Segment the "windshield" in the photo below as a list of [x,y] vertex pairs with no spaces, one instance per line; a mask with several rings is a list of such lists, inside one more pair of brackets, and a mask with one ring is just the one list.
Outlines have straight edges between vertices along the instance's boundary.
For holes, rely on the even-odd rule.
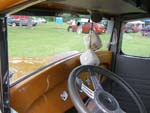
[[[85,51],[86,49],[83,40],[85,36],[89,33],[91,29],[92,21],[88,18],[74,18],[69,16],[55,17],[33,17],[21,15],[12,15],[8,18],[12,18],[14,19],[8,21],[8,40],[9,54],[9,58],[10,70],[13,74],[11,78],[11,83],[14,82],[19,79],[38,69],[43,66],[62,58]],[[109,26],[109,29],[108,27],[108,23],[112,23],[107,20],[108,19],[104,19],[99,23],[94,23],[93,26],[94,31],[98,34],[101,40],[103,45],[101,49],[102,50],[107,50],[107,47],[112,31]],[[79,28],[80,25],[80,30]]]

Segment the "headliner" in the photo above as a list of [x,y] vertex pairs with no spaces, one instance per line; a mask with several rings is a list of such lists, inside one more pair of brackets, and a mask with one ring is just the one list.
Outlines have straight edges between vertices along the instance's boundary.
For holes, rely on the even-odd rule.
[[137,8],[130,4],[122,0],[66,0],[62,2],[61,3],[73,6],[76,6],[81,7],[87,9],[95,10],[106,13],[111,14],[118,14],[116,15],[126,13],[131,13],[144,12],[144,11],[138,8]]
[[150,2],[147,0],[49,0],[45,1],[41,0],[12,0],[14,1],[8,0],[3,0],[1,1],[0,2],[0,14],[11,14],[15,13],[19,11],[19,14],[42,15],[47,15],[51,16],[57,14],[55,13],[70,12],[83,14],[87,14],[89,13],[88,10],[94,10],[104,13],[102,14],[113,15],[129,14],[138,13],[145,13],[147,12],[149,8],[145,4]]

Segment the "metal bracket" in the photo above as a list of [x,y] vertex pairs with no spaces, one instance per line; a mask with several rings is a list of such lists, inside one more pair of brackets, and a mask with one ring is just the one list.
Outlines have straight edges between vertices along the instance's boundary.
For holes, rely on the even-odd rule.
[[11,109],[11,113],[19,113],[17,111],[12,108]]
[[61,100],[66,101],[68,98],[68,93],[65,91],[63,91],[60,96],[61,98]]

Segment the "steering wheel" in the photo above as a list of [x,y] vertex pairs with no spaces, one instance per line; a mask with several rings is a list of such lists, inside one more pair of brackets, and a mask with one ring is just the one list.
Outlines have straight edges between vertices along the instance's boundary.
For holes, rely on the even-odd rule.
[[[104,75],[117,83],[123,87],[129,94],[133,99],[137,106],[140,112],[141,113],[147,113],[147,112],[144,105],[142,101],[138,95],[134,90],[127,82],[117,75],[109,71],[96,66],[87,65],[83,65],[74,69],[70,74],[68,80],[68,88],[71,99],[75,107],[78,111],[80,113],[90,113],[88,109],[84,104],[82,100],[79,95],[78,91],[80,88],[80,91],[84,92],[96,105],[98,109],[97,112],[94,111],[94,113],[121,113],[125,113],[120,107],[118,102],[117,101],[114,96],[113,96],[109,93],[105,91],[97,78],[97,75],[102,76],[100,75]],[[89,72],[90,74],[90,78],[92,82],[94,90],[94,91],[86,86],[83,82],[79,77],[79,75],[83,72]]]

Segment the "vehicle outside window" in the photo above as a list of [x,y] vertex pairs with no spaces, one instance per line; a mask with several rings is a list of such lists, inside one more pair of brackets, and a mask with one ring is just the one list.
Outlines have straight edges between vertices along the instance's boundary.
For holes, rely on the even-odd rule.
[[[97,33],[105,33],[106,31],[106,29],[104,25],[103,24],[95,23],[94,22],[93,27],[94,31]],[[84,22],[86,23],[81,23],[82,27],[82,33],[89,33],[92,27],[92,23],[90,22]],[[69,25],[68,27],[68,31],[71,32],[76,32],[78,27],[78,25],[76,24],[74,25]]]
[[126,21],[123,27],[124,28],[123,31],[123,35],[122,48],[122,52],[125,54],[134,56],[145,57],[150,57],[150,49],[148,49],[150,45],[150,19],[140,19],[142,20],[138,20],[127,22]]
[[140,31],[141,31],[141,29],[145,26],[145,22],[141,21],[130,21],[132,22],[127,22],[124,26],[124,32],[129,33],[136,33]]
[[17,24],[18,22],[20,20],[13,17],[8,17],[7,20],[8,25],[11,26],[16,26],[16,22]]
[[145,26],[141,31],[143,37],[144,36],[150,37],[150,25]]
[[[70,19],[68,16],[68,20],[62,20],[64,21],[62,23],[58,23],[55,18],[56,17],[48,17],[43,19],[47,21],[45,22],[38,22],[37,26],[31,28],[25,27],[16,26],[14,27],[8,26],[8,30],[9,54],[10,70],[13,75],[11,78],[11,83],[27,75],[33,71],[33,70],[37,70],[41,67],[52,62],[65,57],[82,52],[86,50],[83,39],[88,33],[91,28],[92,23],[84,22],[82,23],[83,27],[83,33],[79,34],[75,32],[69,32],[67,31],[68,27],[68,21]],[[107,46],[110,39],[111,33],[111,31],[107,32],[107,28],[103,25],[98,23],[93,23],[94,29],[94,31],[96,27],[102,27],[103,30],[101,34],[98,34],[102,42],[102,46],[101,50],[107,50]],[[42,17],[32,17],[35,20],[39,20],[39,18],[42,19]]]
[[79,20],[77,20],[73,19],[69,21],[68,22],[68,30],[67,28],[68,32],[76,32],[79,25],[78,25],[79,23],[82,27],[82,33],[89,33],[91,30],[92,27],[95,32],[100,34],[101,33],[105,33],[106,31],[106,26],[105,28],[106,22],[105,24],[103,19],[101,22],[102,23],[95,23],[91,21],[93,20],[86,18],[88,19],[82,18]]
[[20,16],[14,15],[16,16],[9,16],[8,19],[8,25],[11,26],[28,26],[29,23],[31,26],[36,26],[37,25],[37,21],[35,21],[35,19],[31,17],[27,16]]

